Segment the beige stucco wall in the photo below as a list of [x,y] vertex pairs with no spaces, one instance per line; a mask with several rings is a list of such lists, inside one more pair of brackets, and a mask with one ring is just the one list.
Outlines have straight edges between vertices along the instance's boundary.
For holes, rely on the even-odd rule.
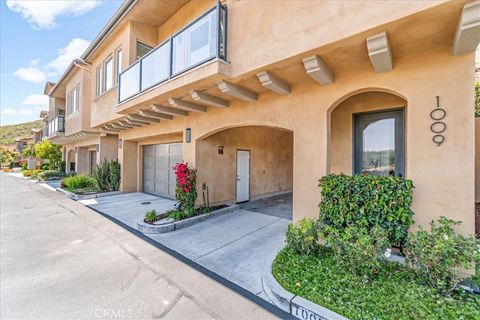
[[[293,207],[295,220],[305,216],[317,217],[320,197],[317,180],[329,172],[328,168],[330,112],[347,97],[359,92],[371,90],[393,92],[407,99],[408,109],[406,117],[406,144],[408,148],[406,163],[406,177],[414,181],[415,187],[413,209],[416,213],[415,220],[418,224],[427,225],[431,219],[444,215],[465,222],[460,229],[466,233],[473,233],[474,167],[474,121],[471,115],[471,107],[473,103],[473,54],[454,56],[450,54],[451,48],[445,48],[395,59],[395,68],[390,72],[378,74],[367,64],[355,69],[337,73],[335,84],[323,87],[310,80],[293,85],[291,95],[279,96],[271,92],[261,93],[257,102],[251,103],[233,100],[229,109],[209,108],[207,113],[192,113],[187,117],[120,132],[120,138],[127,140],[138,140],[142,138],[181,131],[188,127],[192,129],[192,143],[184,144],[184,160],[196,166],[196,140],[213,132],[230,127],[249,125],[262,125],[285,128],[294,132]],[[432,142],[430,111],[435,107],[435,95],[440,95],[441,105],[448,111],[446,141],[440,148]],[[133,156],[124,152],[124,161]],[[131,163],[137,164],[137,159]]]
[[[402,108],[407,107],[405,101],[401,98],[393,94],[382,92],[365,92],[354,96],[346,100],[334,109],[331,115],[330,168],[330,172],[334,173],[338,173],[342,172],[349,175],[353,174],[353,114],[355,113],[372,111],[377,110],[384,110],[394,108]],[[408,153],[408,146],[406,146],[406,153]]]
[[[249,150],[251,158],[250,194],[250,198],[254,199],[258,197],[292,189],[293,169],[293,132],[265,127],[238,127],[219,132],[197,142],[196,165],[198,172],[198,184],[199,190],[204,182],[209,188],[211,203],[235,202],[236,194],[236,150]],[[218,146],[224,146],[224,154],[218,154]]]
[[80,87],[80,98],[79,111],[65,116],[65,135],[70,135],[85,130],[91,130],[91,125],[90,121],[91,113],[91,103],[92,99],[91,94],[91,72],[80,68],[76,67],[71,73],[66,81],[65,88],[65,98],[78,84]]
[[480,118],[476,118],[475,121],[475,155],[476,153],[475,160],[475,202],[480,202]]

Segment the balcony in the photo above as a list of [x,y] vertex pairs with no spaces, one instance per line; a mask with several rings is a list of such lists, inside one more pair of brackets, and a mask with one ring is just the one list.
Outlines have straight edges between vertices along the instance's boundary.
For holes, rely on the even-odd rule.
[[136,96],[149,89],[216,58],[226,61],[226,38],[227,8],[219,4],[201,16],[164,42],[159,45],[120,74],[119,81],[119,94],[118,101],[121,103]]
[[60,115],[48,121],[47,130],[48,133],[47,136],[49,138],[56,136],[63,135],[65,131],[65,117]]

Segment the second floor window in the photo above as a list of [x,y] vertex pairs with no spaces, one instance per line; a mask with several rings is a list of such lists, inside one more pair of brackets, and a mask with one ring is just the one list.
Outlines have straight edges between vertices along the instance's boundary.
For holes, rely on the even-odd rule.
[[79,111],[80,101],[80,87],[77,85],[75,88],[70,91],[67,95],[67,115],[74,113]]
[[122,50],[118,48],[115,54],[116,58],[115,71],[115,75],[114,80],[117,84],[118,82],[118,78],[120,74],[122,71]]
[[149,46],[138,41],[137,40],[136,48],[137,54],[136,56],[137,60],[141,58],[145,55],[150,51],[153,49],[153,48]]
[[96,72],[96,95],[99,96],[101,95],[103,91],[102,88],[102,82],[103,84],[102,76],[103,78],[102,66],[98,66]]
[[106,91],[113,87],[113,58],[108,58],[110,59],[106,60],[104,67],[104,91]]

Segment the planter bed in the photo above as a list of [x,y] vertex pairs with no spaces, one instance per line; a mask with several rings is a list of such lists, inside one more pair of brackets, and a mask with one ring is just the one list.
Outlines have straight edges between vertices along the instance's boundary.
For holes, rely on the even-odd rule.
[[75,193],[62,188],[58,188],[55,190],[64,194],[68,197],[75,200],[80,200],[91,199],[109,196],[117,195],[121,193],[121,191],[117,191],[107,192],[100,191],[94,192],[95,191],[90,192],[87,192]]
[[141,232],[146,233],[152,233],[154,234],[171,232],[176,230],[190,226],[203,221],[210,218],[233,212],[238,209],[239,209],[239,205],[227,205],[227,206],[217,210],[212,211],[208,213],[202,214],[185,219],[181,220],[174,220],[170,218],[164,218],[157,221],[152,224],[142,221],[137,223],[137,227]]
[[[329,249],[322,248],[320,254],[302,256],[285,249],[278,254],[272,266],[272,272],[277,282],[292,295],[292,314],[295,315],[295,299],[299,296],[309,300],[313,306],[322,306],[351,319],[480,319],[480,296],[462,291],[455,292],[451,297],[447,298],[441,295],[433,288],[420,284],[411,271],[397,263],[385,262],[377,276],[373,279],[364,278],[353,274],[336,263]],[[337,319],[333,317],[322,316],[327,319]],[[300,319],[304,318],[300,312]]]

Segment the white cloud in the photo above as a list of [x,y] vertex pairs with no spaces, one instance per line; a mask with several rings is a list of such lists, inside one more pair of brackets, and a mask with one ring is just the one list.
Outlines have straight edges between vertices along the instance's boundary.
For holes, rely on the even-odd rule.
[[9,9],[20,14],[22,18],[29,22],[34,29],[51,29],[57,26],[55,19],[59,16],[79,16],[93,9],[101,4],[102,0],[58,0],[54,1],[50,0],[7,0],[6,4]]
[[36,83],[40,83],[45,81],[46,80],[46,76],[44,72],[38,67],[39,60],[30,60],[29,66],[27,67],[22,67],[14,71],[14,75],[25,81]]
[[39,67],[40,60],[36,59],[30,60],[28,66],[20,68],[14,71],[14,75],[25,81],[36,83],[44,82],[48,78],[56,77],[60,76],[74,59],[79,58],[90,44],[89,41],[79,38],[74,38],[63,48],[58,50],[58,56],[44,66]]
[[37,114],[41,111],[40,110],[39,108],[21,108],[17,109],[11,108],[6,108],[2,110],[2,114],[6,116],[29,116]]
[[80,57],[90,44],[90,42],[86,40],[79,38],[74,38],[68,43],[66,47],[58,50],[58,57],[48,63],[45,67],[46,71],[53,72],[57,75],[59,75],[65,71],[65,70],[73,60]]
[[49,101],[49,97],[45,95],[41,94],[30,94],[32,95],[28,95],[21,103],[24,105],[26,105],[43,106],[48,105]]

